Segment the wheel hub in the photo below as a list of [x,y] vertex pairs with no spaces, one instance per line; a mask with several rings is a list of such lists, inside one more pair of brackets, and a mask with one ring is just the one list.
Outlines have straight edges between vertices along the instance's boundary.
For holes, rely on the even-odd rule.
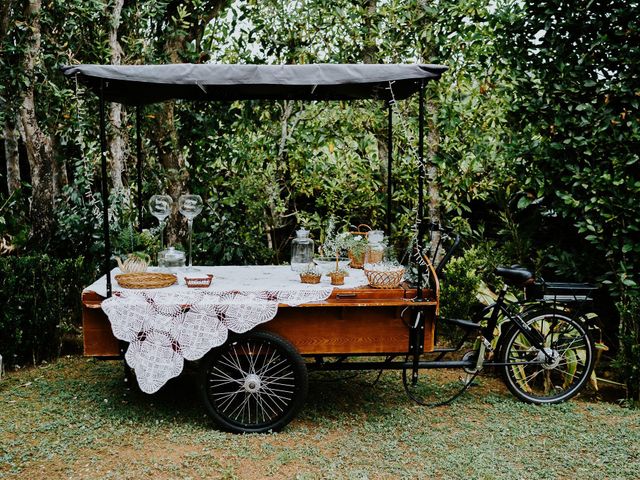
[[542,350],[538,351],[538,353],[535,360],[541,363],[543,368],[548,370],[555,369],[558,365],[560,361],[560,355],[558,351],[548,347],[546,347]]
[[251,393],[255,393],[260,389],[261,383],[260,377],[254,374],[248,374],[244,381],[244,388],[247,392]]

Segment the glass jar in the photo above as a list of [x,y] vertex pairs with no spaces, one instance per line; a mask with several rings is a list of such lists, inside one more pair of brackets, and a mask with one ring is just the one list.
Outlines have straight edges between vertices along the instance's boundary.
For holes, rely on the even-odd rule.
[[367,236],[368,244],[365,251],[364,266],[365,269],[369,269],[368,265],[374,265],[383,262],[385,252],[384,231],[380,230],[371,230]]
[[184,267],[186,262],[186,258],[185,253],[171,246],[164,250],[158,253],[158,264],[162,269],[166,269],[172,272],[172,269]]
[[309,231],[303,228],[296,231],[296,238],[292,239],[291,254],[291,270],[298,272],[302,271],[313,261],[314,249],[314,241],[309,236]]

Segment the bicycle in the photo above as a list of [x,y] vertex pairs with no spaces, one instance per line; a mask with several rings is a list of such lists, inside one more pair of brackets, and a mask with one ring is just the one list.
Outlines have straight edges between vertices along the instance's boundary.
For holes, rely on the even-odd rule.
[[[408,395],[419,404],[433,406],[448,404],[468,389],[480,373],[490,367],[496,368],[501,374],[509,391],[524,402],[538,404],[553,404],[568,400],[580,392],[590,377],[594,366],[594,345],[588,326],[575,308],[591,301],[591,295],[596,289],[594,285],[575,283],[548,283],[541,279],[536,281],[533,273],[521,267],[510,268],[498,267],[495,273],[504,280],[504,285],[498,294],[497,299],[469,319],[462,319],[438,317],[436,325],[451,325],[463,330],[463,336],[453,346],[437,347],[431,353],[437,355],[433,361],[423,361],[415,354],[411,363],[407,355],[403,372],[403,384]],[[451,382],[451,376],[439,375],[443,383],[418,390],[418,369],[464,369],[465,377]],[[477,333],[475,347],[457,360],[443,360],[448,353],[460,353],[473,333]],[[511,301],[506,298],[510,287],[527,288],[528,298],[524,301]],[[432,276],[436,279],[459,242],[457,236],[453,246],[436,269],[426,256]],[[447,398],[442,401],[427,401],[423,398],[430,395]],[[411,370],[412,374],[410,381],[407,374]]]

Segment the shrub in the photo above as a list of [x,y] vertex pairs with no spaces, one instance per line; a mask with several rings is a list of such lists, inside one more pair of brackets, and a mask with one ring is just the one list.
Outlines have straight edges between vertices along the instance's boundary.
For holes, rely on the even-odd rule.
[[473,247],[464,252],[463,256],[451,259],[445,269],[445,274],[441,284],[441,292],[440,299],[442,316],[452,318],[469,318],[472,308],[478,304],[476,296],[482,279],[478,271],[482,267],[483,261],[480,256],[477,248]]
[[627,385],[629,399],[632,405],[640,407],[640,294],[636,291],[632,293],[627,293],[618,304],[618,308],[620,313],[620,347],[616,363],[619,370]]
[[0,311],[0,351],[7,365],[30,363],[34,364],[57,357],[60,352],[62,335],[79,329],[81,314],[80,296],[83,284],[87,284],[95,272],[93,265],[86,263],[82,257],[61,260],[45,255],[0,258],[0,303],[3,307]]

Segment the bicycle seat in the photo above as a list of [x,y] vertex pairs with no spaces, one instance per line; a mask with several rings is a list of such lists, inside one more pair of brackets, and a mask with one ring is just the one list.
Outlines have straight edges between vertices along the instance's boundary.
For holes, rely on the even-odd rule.
[[534,274],[531,272],[523,268],[513,268],[497,267],[495,271],[496,275],[502,277],[507,284],[515,286],[522,286],[532,284],[534,281]]

